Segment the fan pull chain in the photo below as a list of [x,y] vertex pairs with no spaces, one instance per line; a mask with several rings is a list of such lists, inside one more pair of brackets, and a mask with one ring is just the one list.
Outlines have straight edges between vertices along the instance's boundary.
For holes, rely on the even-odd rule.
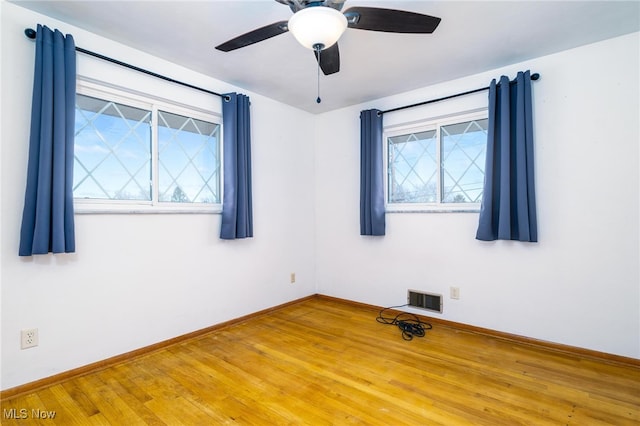
[[317,88],[317,96],[318,94],[316,101],[318,104],[321,103],[320,92],[320,66],[318,63],[318,72],[317,81],[318,79]]
[[315,44],[314,47],[317,53],[317,65],[318,63],[317,70],[317,97],[316,101],[318,104],[321,103],[320,92],[320,68],[321,52],[323,45],[319,44]]

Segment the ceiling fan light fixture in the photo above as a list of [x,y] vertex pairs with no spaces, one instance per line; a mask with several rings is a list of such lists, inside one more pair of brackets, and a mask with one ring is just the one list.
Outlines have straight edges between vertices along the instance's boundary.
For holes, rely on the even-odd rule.
[[340,11],[326,6],[315,6],[303,9],[295,13],[288,21],[288,28],[300,44],[309,49],[315,50],[321,45],[321,49],[325,49],[335,44],[347,28],[347,19]]

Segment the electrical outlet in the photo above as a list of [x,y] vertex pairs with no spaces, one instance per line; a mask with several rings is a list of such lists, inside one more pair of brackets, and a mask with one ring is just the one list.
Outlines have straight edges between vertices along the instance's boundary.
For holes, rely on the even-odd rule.
[[21,330],[21,349],[25,349],[33,347],[38,346],[38,328],[32,329],[25,329]]
[[296,276],[295,272],[292,272],[290,275],[290,283],[292,283],[292,284],[296,282]]
[[450,298],[453,299],[460,299],[460,291],[459,287],[450,287]]

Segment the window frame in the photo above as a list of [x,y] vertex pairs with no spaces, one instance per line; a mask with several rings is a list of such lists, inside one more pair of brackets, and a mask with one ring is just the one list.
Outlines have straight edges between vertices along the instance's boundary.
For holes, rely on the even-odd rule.
[[[222,213],[223,192],[224,186],[223,135],[222,114],[206,110],[157,96],[79,76],[77,80],[76,95],[83,95],[151,111],[151,200],[119,200],[74,198],[74,212],[80,214],[116,214],[145,213],[149,214],[162,213],[197,213],[218,214]],[[219,203],[187,203],[165,202],[159,201],[159,156],[158,131],[154,130],[158,125],[158,111],[166,112],[209,122],[219,126],[218,138],[219,180]]]
[[[455,113],[409,122],[405,122],[383,127],[383,155],[385,212],[390,213],[479,213],[481,208],[481,203],[442,203],[442,170],[443,164],[441,152],[442,148],[440,127],[476,120],[488,119],[488,108],[484,107],[477,109]],[[389,182],[391,170],[389,166],[389,138],[391,137],[436,130],[436,135],[437,181],[436,193],[438,201],[433,203],[398,203],[390,202],[389,195]]]

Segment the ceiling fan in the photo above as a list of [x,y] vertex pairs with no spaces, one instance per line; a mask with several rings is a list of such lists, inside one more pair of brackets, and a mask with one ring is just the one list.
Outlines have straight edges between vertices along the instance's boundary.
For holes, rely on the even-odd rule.
[[347,28],[384,32],[421,34],[433,32],[441,22],[440,18],[408,11],[371,7],[352,7],[341,13],[345,0],[325,0],[321,1],[305,0],[275,0],[289,6],[294,15],[287,21],[279,21],[254,30],[241,35],[217,46],[216,49],[226,52],[232,51],[267,39],[291,31],[296,39],[304,46],[313,50],[319,65],[325,75],[337,73],[340,69],[340,57],[337,41]]

